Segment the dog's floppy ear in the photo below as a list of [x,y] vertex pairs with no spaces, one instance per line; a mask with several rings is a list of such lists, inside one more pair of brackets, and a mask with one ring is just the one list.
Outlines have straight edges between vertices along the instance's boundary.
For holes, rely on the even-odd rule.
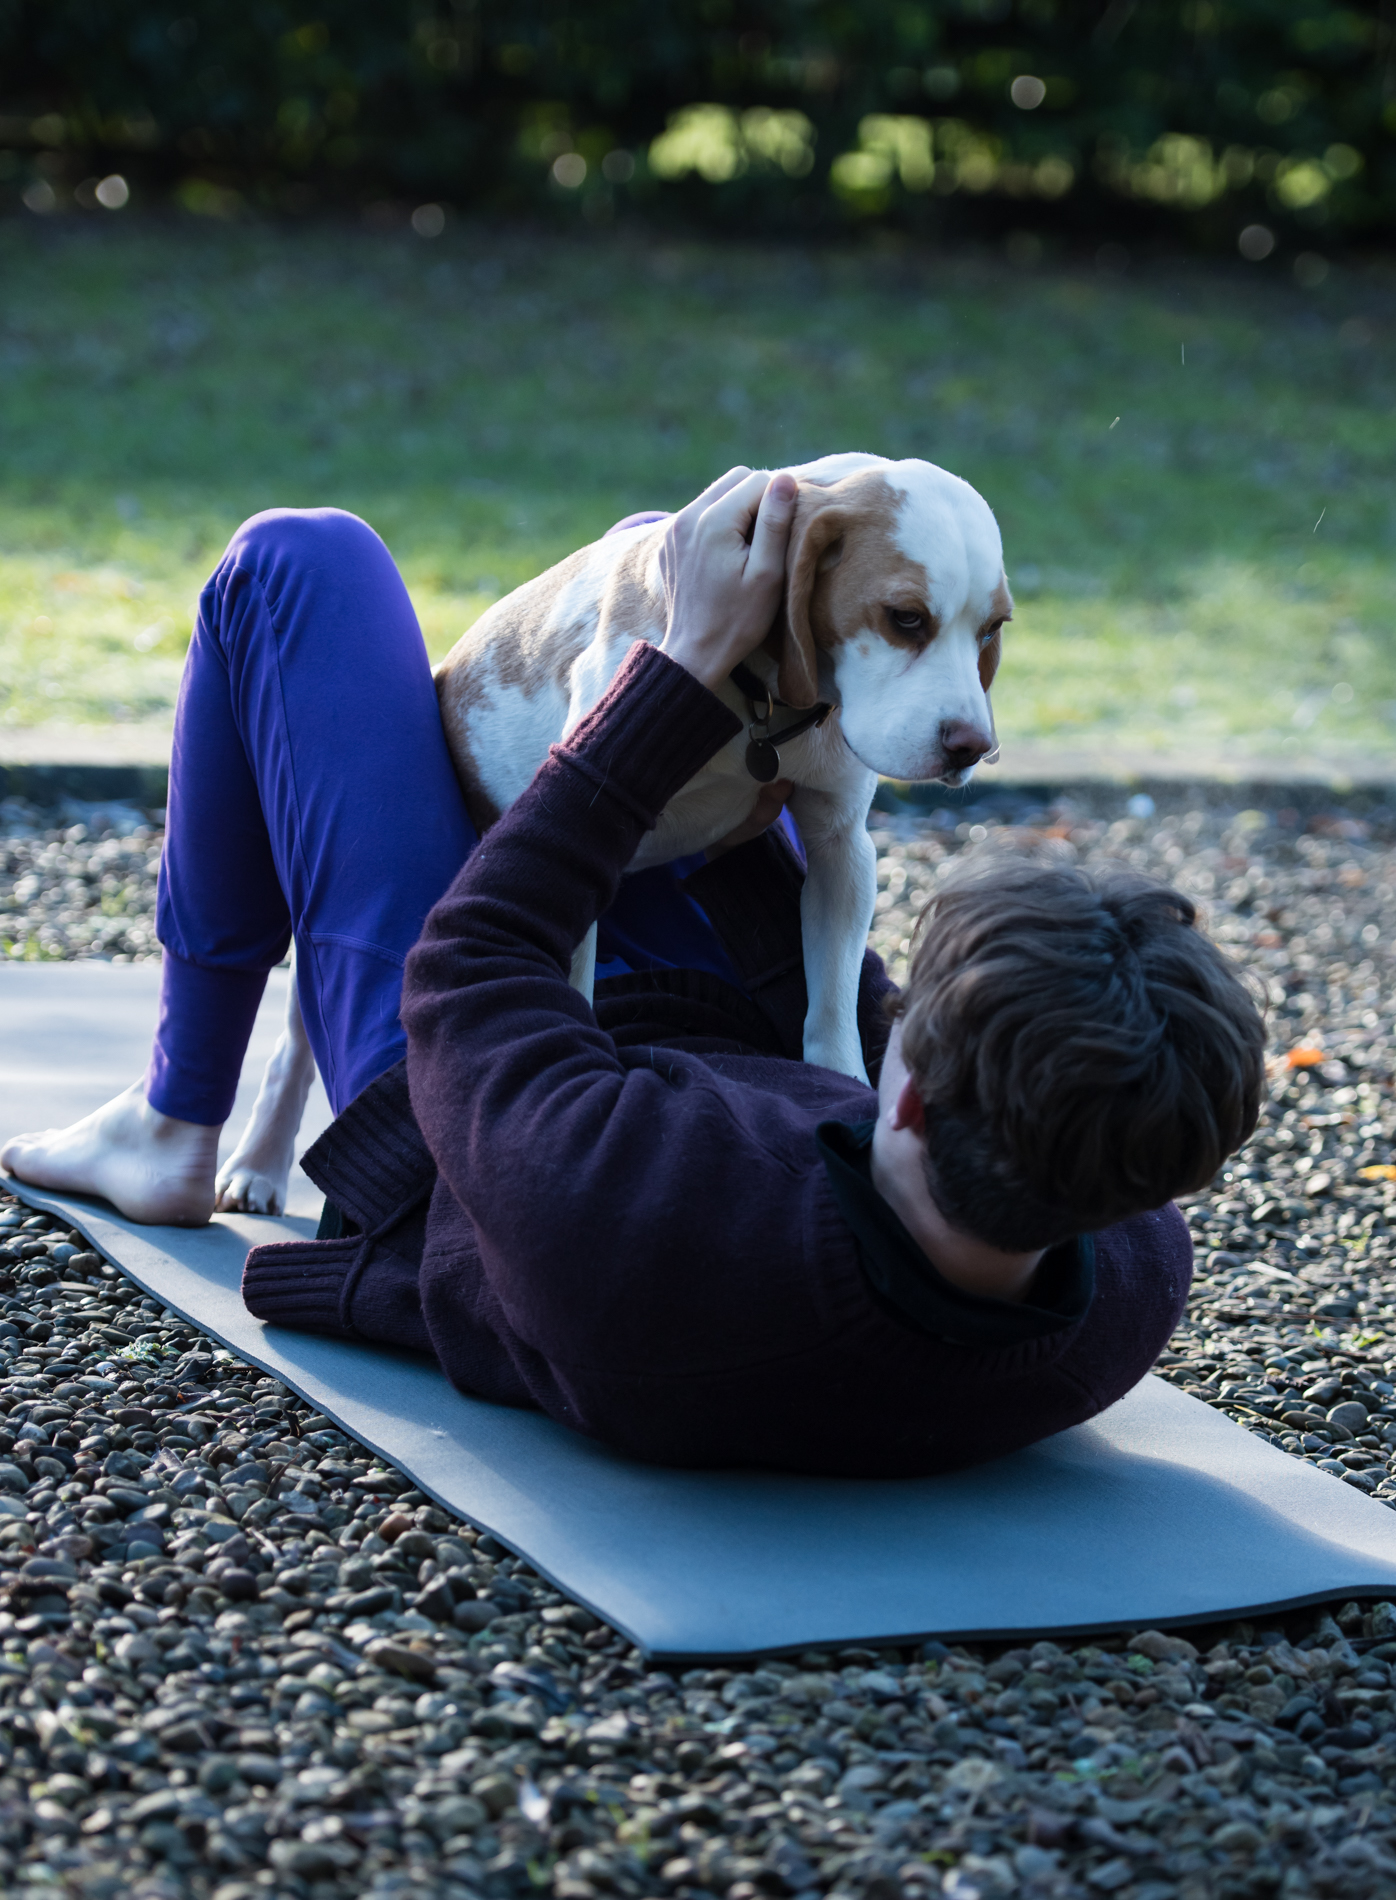
[[781,612],[767,647],[778,661],[777,693],[786,704],[798,708],[809,708],[818,702],[817,649],[812,615],[814,594],[819,575],[837,564],[842,555],[846,523],[840,509],[819,505],[820,498],[805,491],[798,504],[788,546],[786,590]]

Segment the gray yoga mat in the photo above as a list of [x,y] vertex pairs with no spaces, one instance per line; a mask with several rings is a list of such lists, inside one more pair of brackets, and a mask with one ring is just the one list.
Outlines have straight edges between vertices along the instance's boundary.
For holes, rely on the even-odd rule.
[[[1396,1596],[1396,1513],[1263,1443],[1218,1413],[1152,1377],[1097,1420],[979,1469],[923,1481],[827,1481],[774,1474],[669,1472],[618,1458],[536,1415],[492,1406],[455,1393],[433,1367],[417,1357],[265,1327],[245,1313],[237,1292],[243,1253],[250,1243],[309,1232],[309,1212],[277,1220],[227,1216],[198,1231],[133,1227],[98,1202],[20,1189],[26,1201],[61,1213],[143,1286],[241,1355],[284,1381],[454,1512],[491,1531],[658,1660],[728,1656],[910,1638],[1027,1637],[1204,1621],[1346,1596]],[[139,1070],[109,1071],[120,1009],[149,1012],[153,988],[139,967],[63,985],[61,969],[0,969],[0,1132],[53,1119],[28,1111],[61,1087],[68,1114],[93,1105]],[[26,1017],[41,1003],[63,1027],[12,1063]],[[63,1068],[62,1082],[44,1083],[34,1055]]]
[[[117,965],[96,961],[68,963],[0,963],[0,1145],[14,1133],[69,1125],[144,1074],[156,1019],[160,978],[159,963]],[[283,1023],[289,979],[288,970],[272,971],[246,1057],[236,1104],[220,1141],[220,1158],[226,1160],[249,1116],[265,1065]],[[332,1118],[330,1106],[317,1076],[302,1123],[301,1148],[307,1148]],[[298,1167],[291,1176],[288,1212],[317,1217],[323,1198]]]

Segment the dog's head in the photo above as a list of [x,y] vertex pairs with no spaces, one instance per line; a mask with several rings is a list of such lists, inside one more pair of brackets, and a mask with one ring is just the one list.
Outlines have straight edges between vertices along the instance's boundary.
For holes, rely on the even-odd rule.
[[930,463],[849,456],[793,470],[800,485],[788,553],[786,600],[766,646],[778,663],[778,696],[792,706],[807,707],[826,697],[837,701],[846,742],[864,764],[888,777],[959,784],[995,744],[989,690],[999,662],[1002,629],[1012,612],[997,524],[987,504],[970,485]]

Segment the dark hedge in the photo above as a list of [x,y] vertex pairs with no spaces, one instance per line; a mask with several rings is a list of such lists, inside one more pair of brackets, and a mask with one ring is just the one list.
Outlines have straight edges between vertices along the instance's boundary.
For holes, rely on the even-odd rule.
[[1382,0],[1346,6],[1314,0],[1076,0],[734,0],[440,0],[434,5],[395,0],[0,0],[0,192],[38,212],[96,203],[95,182],[118,172],[138,197],[174,194],[190,209],[217,212],[374,204],[384,219],[430,200],[452,209],[680,221],[799,233],[876,220],[944,233],[1043,229],[1107,240],[1172,235],[1206,247],[1233,247],[1242,228],[1260,221],[1296,247],[1382,240],[1396,222],[1396,11]]

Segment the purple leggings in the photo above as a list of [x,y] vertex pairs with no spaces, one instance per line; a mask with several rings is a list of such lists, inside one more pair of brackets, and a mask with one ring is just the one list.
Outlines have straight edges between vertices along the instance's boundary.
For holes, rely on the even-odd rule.
[[[152,1107],[179,1119],[212,1126],[228,1119],[265,980],[295,938],[298,994],[309,1040],[335,1112],[406,1052],[398,1010],[404,961],[428,913],[476,843],[444,740],[424,642],[404,584],[380,537],[352,514],[328,510],[268,510],[239,528],[202,595],[177,707],[156,927],[164,950],[159,1018],[145,1090]],[[697,967],[739,981],[707,917],[679,885],[684,862],[631,876],[599,926],[598,977],[649,967]]]

